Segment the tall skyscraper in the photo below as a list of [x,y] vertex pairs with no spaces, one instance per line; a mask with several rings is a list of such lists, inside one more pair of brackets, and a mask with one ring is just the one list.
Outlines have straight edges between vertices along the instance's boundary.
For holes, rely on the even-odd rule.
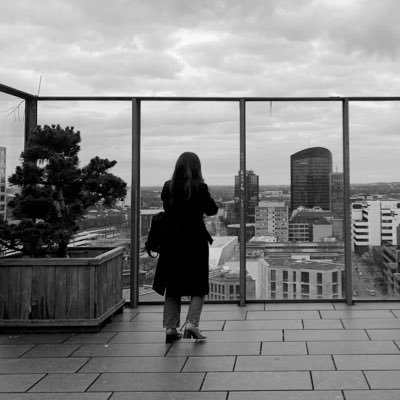
[[5,220],[6,218],[6,148],[4,147],[0,147],[0,220]]
[[333,172],[329,174],[330,188],[330,209],[336,217],[343,218],[344,213],[343,208],[343,173],[339,172]]
[[[247,188],[247,194],[246,198],[247,204],[246,213],[247,217],[246,222],[255,223],[255,208],[258,204],[259,198],[259,176],[255,174],[253,170],[246,170],[245,176]],[[243,177],[239,174],[235,176],[235,187],[234,191],[236,223],[239,223],[240,215],[240,189],[243,184]]]
[[291,210],[294,210],[301,206],[308,208],[312,208],[318,206],[325,210],[330,210],[330,196],[329,175],[332,171],[332,154],[328,149],[320,147],[308,148],[291,155]]

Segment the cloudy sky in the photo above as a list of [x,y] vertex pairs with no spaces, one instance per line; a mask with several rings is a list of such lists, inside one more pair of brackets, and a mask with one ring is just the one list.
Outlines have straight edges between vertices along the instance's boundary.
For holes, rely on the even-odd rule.
[[[1,0],[0,8],[1,83],[35,94],[43,95],[265,96],[400,96],[399,52],[400,48],[400,0],[198,0],[112,0]],[[159,185],[171,175],[175,160],[182,151],[196,151],[202,159],[205,178],[211,184],[233,184],[233,177],[239,168],[239,116],[237,103],[217,103],[149,102],[142,105],[142,185]],[[247,104],[247,167],[258,173],[262,184],[288,184],[290,180],[290,155],[307,147],[322,146],[331,149],[335,169],[342,170],[341,107],[339,103],[264,103]],[[130,181],[131,155],[131,107],[129,103],[44,102],[39,105],[39,123],[73,125],[82,132],[82,162],[96,155],[116,159],[115,173]],[[399,181],[400,103],[351,103],[351,178],[354,182]],[[0,94],[0,144],[8,148],[8,173],[15,168],[22,145],[24,103],[12,112],[21,100]]]

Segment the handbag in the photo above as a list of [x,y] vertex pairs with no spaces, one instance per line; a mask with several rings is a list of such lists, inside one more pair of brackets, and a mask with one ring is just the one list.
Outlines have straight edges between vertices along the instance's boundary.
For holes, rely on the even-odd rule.
[[[153,216],[151,222],[150,228],[145,246],[147,253],[151,258],[155,258],[159,255],[161,247],[161,243],[163,234],[163,230],[166,223],[166,214],[163,210]],[[153,253],[158,253],[154,256]]]

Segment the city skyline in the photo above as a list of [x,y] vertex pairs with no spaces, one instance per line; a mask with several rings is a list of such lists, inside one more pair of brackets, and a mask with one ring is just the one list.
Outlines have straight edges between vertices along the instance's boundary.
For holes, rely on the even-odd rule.
[[[94,1],[41,1],[40,5],[26,0],[3,0],[0,6],[0,27],[2,31],[3,61],[0,67],[2,83],[36,95],[137,96],[294,96],[395,96],[399,95],[398,65],[400,34],[397,26],[400,4],[396,1],[353,0],[298,1],[277,0],[273,2],[254,0],[251,6],[239,0],[224,0],[185,4],[178,0],[140,2],[136,0],[99,5]],[[237,103],[187,103],[170,101],[142,103],[142,185],[153,185],[169,178],[175,161],[182,151],[196,151],[202,160],[206,179],[210,184],[231,184],[230,178],[239,168],[239,108]],[[333,166],[342,169],[342,119],[340,102],[261,102],[247,104],[247,169],[258,170],[261,184],[284,184],[290,181],[287,155],[311,146],[328,147],[334,155]],[[114,172],[129,182],[131,166],[131,104],[116,102],[39,102],[39,123],[71,125],[82,132],[82,161],[94,155],[105,156],[119,161]],[[352,182],[398,181],[396,149],[400,147],[399,103],[394,102],[350,102],[350,165]],[[0,116],[1,145],[9,148],[9,170],[13,171],[23,146],[23,124],[24,106],[18,98],[0,94]],[[68,33],[59,29],[60,24],[68,27]]]

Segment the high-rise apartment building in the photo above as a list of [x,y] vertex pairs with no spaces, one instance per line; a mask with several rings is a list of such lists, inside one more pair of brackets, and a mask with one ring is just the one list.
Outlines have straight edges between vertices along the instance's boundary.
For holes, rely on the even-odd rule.
[[258,204],[259,200],[259,176],[255,174],[253,170],[246,170],[245,177],[241,176],[240,171],[235,177],[235,187],[234,191],[235,205],[235,222],[238,223],[240,222],[240,191],[243,186],[243,182],[245,178],[247,189],[247,193],[246,200],[247,204],[246,211],[247,219],[246,217],[246,222],[255,223],[255,208]]
[[288,242],[288,208],[284,202],[260,202],[255,208],[255,236],[267,236],[271,235],[275,236],[278,242]]
[[0,220],[5,220],[6,218],[6,148],[4,147],[0,147]]
[[337,218],[343,218],[344,214],[343,205],[343,173],[339,172],[333,172],[329,174],[330,198],[330,209],[334,214]]
[[360,203],[352,203],[352,241],[353,249],[360,254],[369,251],[373,246],[392,245],[397,245],[397,228],[400,224],[400,202],[391,200],[384,200],[380,201],[368,201]]
[[332,171],[332,154],[328,149],[320,147],[314,147],[303,150],[291,155],[291,210],[294,210],[301,206],[311,208],[318,206],[325,210],[330,210],[330,185],[329,176]]

